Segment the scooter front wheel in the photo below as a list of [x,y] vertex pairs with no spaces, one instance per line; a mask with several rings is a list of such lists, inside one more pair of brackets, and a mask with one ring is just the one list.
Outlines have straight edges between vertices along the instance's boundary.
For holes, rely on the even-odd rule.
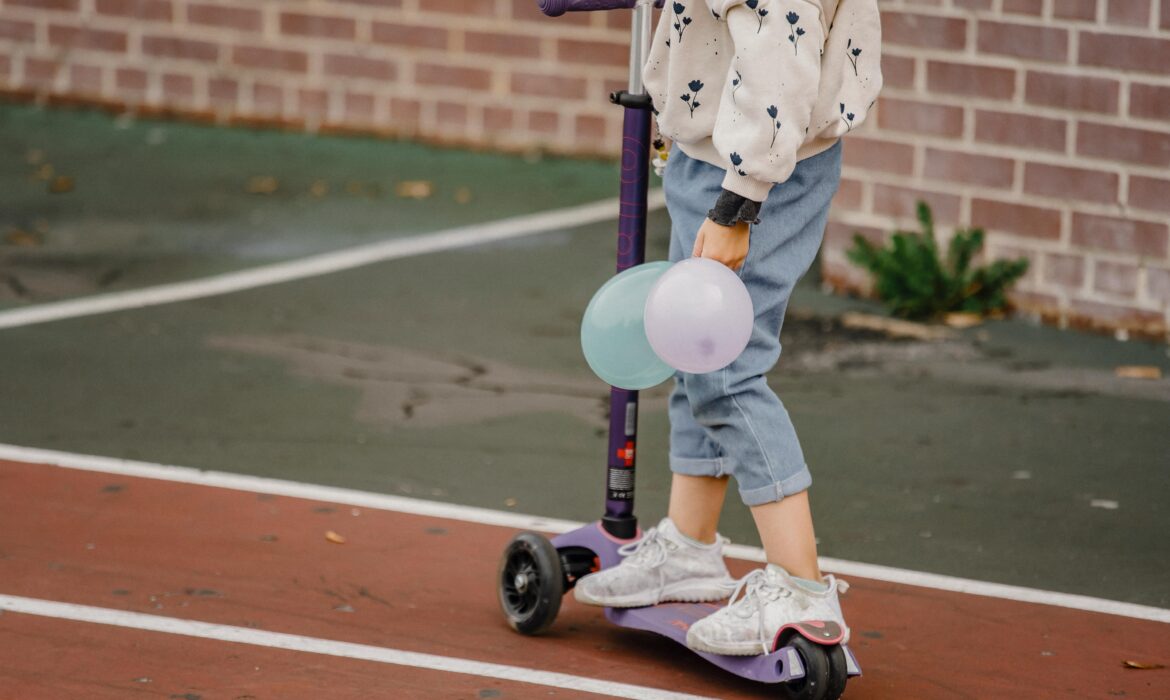
[[498,575],[498,592],[501,607],[510,626],[518,632],[529,635],[539,634],[551,626],[558,614],[565,588],[564,575],[557,550],[548,539],[536,533],[524,532],[515,536],[508,544],[501,558]]
[[[793,634],[786,640],[785,645],[793,647],[798,653],[804,668],[804,674],[801,678],[785,683],[781,686],[786,700],[828,700],[829,683],[831,670],[828,650],[798,634]],[[839,694],[831,699],[837,700]]]

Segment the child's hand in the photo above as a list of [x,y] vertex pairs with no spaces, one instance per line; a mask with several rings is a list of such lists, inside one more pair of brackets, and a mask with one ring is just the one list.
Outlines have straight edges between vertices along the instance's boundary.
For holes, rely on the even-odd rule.
[[722,263],[737,272],[743,264],[749,249],[750,227],[746,221],[740,221],[733,227],[727,227],[705,219],[698,232],[692,256],[710,258]]

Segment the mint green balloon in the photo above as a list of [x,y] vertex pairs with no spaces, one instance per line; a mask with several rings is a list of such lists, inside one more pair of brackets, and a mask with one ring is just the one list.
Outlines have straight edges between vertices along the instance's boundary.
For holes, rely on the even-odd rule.
[[641,390],[657,385],[672,376],[675,370],[660,359],[651,347],[645,333],[643,319],[646,300],[652,286],[672,264],[665,261],[658,261],[629,268],[610,279],[596,292],[585,311],[581,331],[581,343],[586,360],[590,367],[602,380],[615,387],[630,390]]

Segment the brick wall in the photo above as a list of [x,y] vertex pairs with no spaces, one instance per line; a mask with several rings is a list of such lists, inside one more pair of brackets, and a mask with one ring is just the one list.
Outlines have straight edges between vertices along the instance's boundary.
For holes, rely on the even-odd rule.
[[[866,279],[843,260],[853,230],[875,238],[896,225],[911,226],[915,199],[930,201],[945,234],[955,222],[989,229],[989,255],[1026,255],[1033,263],[1016,296],[1017,303],[1054,321],[1164,335],[1170,310],[1170,0],[883,0],[887,87],[875,118],[847,144],[845,176],[827,237],[822,271],[839,288],[865,289]],[[629,13],[625,11],[544,18],[525,0],[0,0],[0,95],[55,104],[81,103],[232,124],[270,124],[308,130],[368,132],[514,150],[539,146],[562,152],[614,155],[620,142],[620,113],[605,97],[626,83]]]

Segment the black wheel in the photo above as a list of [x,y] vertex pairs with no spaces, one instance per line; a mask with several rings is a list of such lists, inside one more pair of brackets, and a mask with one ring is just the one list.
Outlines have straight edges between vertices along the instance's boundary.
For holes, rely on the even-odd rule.
[[530,532],[524,532],[515,536],[509,543],[502,556],[497,580],[500,604],[510,626],[520,633],[534,635],[546,630],[553,622],[558,614],[564,592],[564,576],[557,551],[550,541],[540,535]]
[[844,693],[848,679],[848,670],[845,650],[839,645],[823,648],[827,655],[829,663],[829,671],[824,700],[838,700]]
[[826,700],[829,688],[830,660],[825,648],[809,640],[797,633],[792,633],[783,644],[792,647],[798,652],[805,671],[804,677],[787,683],[782,686],[785,696],[789,700]]

